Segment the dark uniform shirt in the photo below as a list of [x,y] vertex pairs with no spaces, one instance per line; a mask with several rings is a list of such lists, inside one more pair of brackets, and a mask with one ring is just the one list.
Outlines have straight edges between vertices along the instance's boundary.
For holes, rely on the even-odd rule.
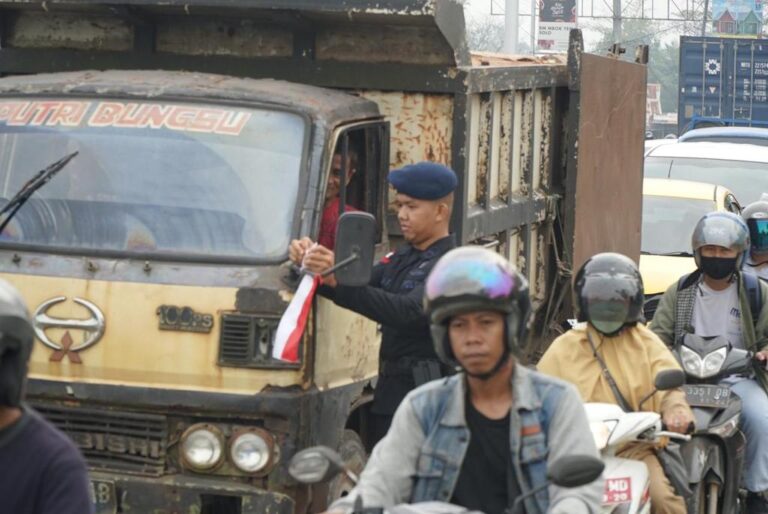
[[423,310],[424,284],[429,273],[439,258],[455,246],[455,238],[451,235],[437,241],[425,250],[421,251],[408,244],[389,255],[374,267],[369,285],[361,287],[339,286],[334,288],[321,287],[318,293],[332,300],[338,305],[363,315],[381,324],[382,340],[380,351],[380,360],[382,368],[375,391],[372,411],[377,414],[392,414],[406,394],[415,387],[416,383],[412,369],[417,361],[432,361],[433,368],[440,369],[432,343],[428,319]]

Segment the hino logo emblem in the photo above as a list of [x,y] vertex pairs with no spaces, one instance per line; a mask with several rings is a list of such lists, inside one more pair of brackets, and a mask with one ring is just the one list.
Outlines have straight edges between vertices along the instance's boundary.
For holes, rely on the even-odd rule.
[[[83,363],[77,353],[97,343],[103,335],[105,330],[105,320],[103,314],[97,306],[90,302],[81,298],[73,298],[74,302],[84,307],[89,311],[90,317],[86,319],[72,319],[54,318],[48,315],[47,311],[53,306],[67,300],[66,296],[59,296],[43,302],[35,311],[33,317],[33,324],[35,333],[42,343],[55,351],[51,356],[50,360],[54,362],[61,362],[67,355],[71,363]],[[52,341],[45,332],[48,328],[67,329],[60,343]],[[70,334],[69,329],[84,332],[85,336],[82,342],[75,344]]]

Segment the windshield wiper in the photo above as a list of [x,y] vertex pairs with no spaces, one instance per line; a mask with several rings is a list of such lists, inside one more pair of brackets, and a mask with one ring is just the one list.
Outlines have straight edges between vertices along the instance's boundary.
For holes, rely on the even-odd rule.
[[655,252],[641,251],[642,256],[643,255],[668,256],[683,257],[692,257],[695,256],[691,253],[686,251],[672,252],[661,253]]
[[8,213],[6,217],[0,225],[0,235],[18,211],[32,195],[36,191],[46,184],[80,152],[75,151],[50,165],[37,173],[37,174],[24,184],[22,188],[18,191],[0,211],[0,215]]

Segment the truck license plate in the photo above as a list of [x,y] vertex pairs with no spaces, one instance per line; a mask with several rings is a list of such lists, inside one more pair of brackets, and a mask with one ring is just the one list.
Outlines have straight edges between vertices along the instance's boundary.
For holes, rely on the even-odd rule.
[[102,480],[91,480],[90,483],[92,504],[94,505],[96,514],[116,514],[117,510],[115,491],[115,487],[114,482]]
[[688,402],[691,406],[706,407],[712,407],[723,408],[727,406],[731,393],[730,387],[711,385],[703,385],[685,384],[684,388]]

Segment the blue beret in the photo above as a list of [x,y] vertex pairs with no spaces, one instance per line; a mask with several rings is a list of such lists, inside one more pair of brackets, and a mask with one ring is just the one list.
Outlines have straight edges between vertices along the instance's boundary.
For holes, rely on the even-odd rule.
[[454,191],[458,182],[455,172],[449,168],[441,164],[427,161],[408,165],[398,169],[392,170],[387,177],[389,182],[398,192],[417,199],[428,200],[436,200],[446,196]]

